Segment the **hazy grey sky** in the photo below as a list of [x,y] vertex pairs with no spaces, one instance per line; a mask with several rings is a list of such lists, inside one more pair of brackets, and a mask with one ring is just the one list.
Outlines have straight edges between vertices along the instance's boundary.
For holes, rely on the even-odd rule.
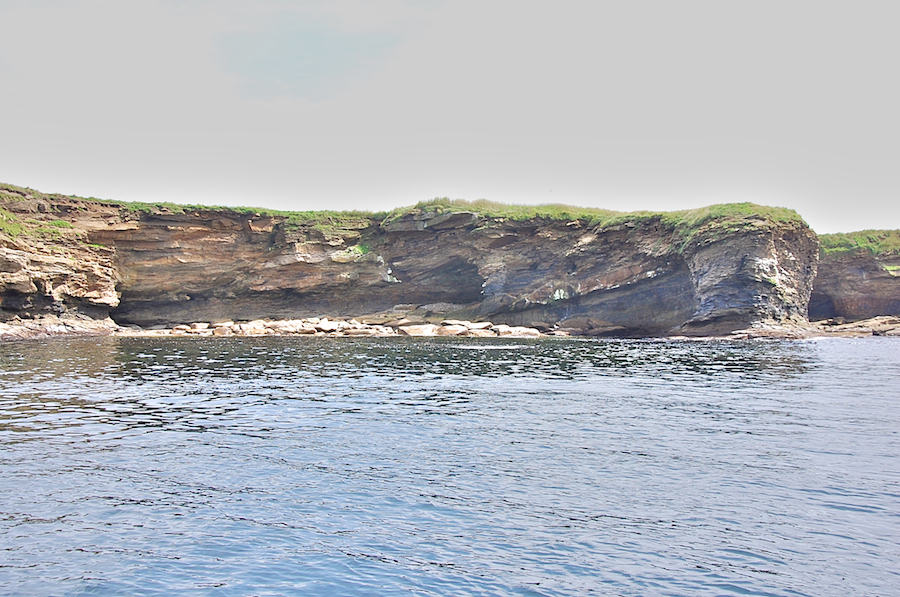
[[900,3],[895,1],[577,0],[326,0],[0,0],[0,118],[0,180],[43,190],[125,200],[265,206],[283,209],[386,209],[437,196],[522,203],[561,202],[623,210],[676,209],[743,200],[797,209],[818,232],[900,227]]

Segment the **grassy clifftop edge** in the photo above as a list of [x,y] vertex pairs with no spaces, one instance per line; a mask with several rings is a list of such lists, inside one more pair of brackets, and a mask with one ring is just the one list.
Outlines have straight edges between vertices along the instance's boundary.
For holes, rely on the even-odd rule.
[[855,232],[826,234],[819,235],[823,259],[834,258],[859,251],[864,251],[876,255],[893,255],[900,254],[900,230],[864,230]]
[[[497,221],[526,221],[536,219],[556,221],[576,221],[588,226],[601,229],[624,225],[659,224],[674,231],[676,239],[683,246],[702,231],[706,234],[721,234],[785,223],[807,225],[795,210],[747,203],[717,204],[695,209],[662,212],[645,211],[623,212],[605,209],[557,204],[528,205],[499,203],[482,199],[469,201],[459,199],[437,198],[385,212],[351,211],[290,211],[251,207],[216,206],[191,204],[126,202],[55,194],[47,194],[28,188],[0,183],[0,199],[8,201],[25,200],[94,202],[118,207],[123,210],[153,214],[222,211],[282,219],[286,227],[323,226],[336,228],[359,229],[375,224],[385,224],[412,214],[444,213],[458,211],[473,212],[486,219]],[[0,229],[11,237],[28,231],[17,222],[13,214],[0,209]]]

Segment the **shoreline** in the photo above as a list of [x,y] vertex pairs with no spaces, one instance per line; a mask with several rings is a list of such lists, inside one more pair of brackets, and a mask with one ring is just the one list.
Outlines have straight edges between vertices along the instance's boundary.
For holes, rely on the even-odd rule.
[[[449,337],[472,338],[545,338],[549,337],[622,339],[617,326],[600,326],[588,329],[513,326],[485,321],[476,322],[450,319],[427,321],[421,318],[402,317],[385,320],[384,316],[368,318],[320,317],[275,320],[261,319],[244,322],[225,321],[179,324],[164,328],[140,328],[136,326],[120,326],[109,318],[101,320],[49,315],[40,318],[0,322],[0,341],[39,340],[62,337],[112,336],[117,337],[298,337]],[[730,340],[771,339],[794,340],[824,338],[900,337],[900,316],[881,316],[854,322],[845,322],[839,318],[801,324],[779,325],[761,325],[723,335],[700,336],[672,335],[647,336],[640,339],[679,340]]]

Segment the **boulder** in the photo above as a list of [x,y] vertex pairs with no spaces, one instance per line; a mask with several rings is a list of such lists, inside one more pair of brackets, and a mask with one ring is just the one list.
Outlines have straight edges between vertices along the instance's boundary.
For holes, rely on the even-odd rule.
[[233,332],[243,335],[261,335],[266,333],[265,321],[260,320],[256,320],[247,323],[237,324],[232,328]]
[[408,318],[404,317],[405,318],[398,319],[384,323],[387,327],[397,328],[405,326],[425,324],[424,318],[418,317],[412,317]]
[[496,337],[497,335],[492,330],[486,329],[470,329],[462,335],[468,337]]
[[497,331],[498,335],[502,337],[541,337],[541,332],[533,328],[522,326],[510,326],[502,324],[494,327],[494,330]]
[[350,326],[345,322],[339,321],[330,321],[327,319],[323,319],[314,325],[315,330],[322,332],[331,333],[343,330]]
[[432,324],[424,324],[420,325],[407,325],[399,327],[400,332],[408,336],[435,336],[439,326]]
[[267,327],[281,334],[307,334],[312,333],[316,330],[313,326],[306,324],[300,320],[282,320],[271,322]]
[[437,327],[436,331],[436,335],[441,336],[455,336],[463,334],[470,330],[464,325],[443,325]]

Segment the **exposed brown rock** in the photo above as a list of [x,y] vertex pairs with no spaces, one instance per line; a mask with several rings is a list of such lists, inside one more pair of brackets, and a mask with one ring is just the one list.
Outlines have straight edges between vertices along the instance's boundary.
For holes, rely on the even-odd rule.
[[[804,324],[819,247],[814,234],[803,223],[750,222],[740,229],[700,228],[689,239],[675,238],[673,229],[657,217],[608,227],[539,218],[521,221],[485,217],[465,210],[442,213],[414,210],[388,223],[359,216],[326,226],[288,223],[284,217],[222,209],[172,210],[162,207],[136,212],[115,204],[56,196],[28,197],[0,192],[3,208],[40,221],[64,220],[73,226],[51,237],[25,236],[0,238],[0,294],[3,317],[30,318],[44,312],[87,313],[101,318],[109,314],[119,323],[147,326],[206,322],[214,325],[185,333],[281,334],[339,334],[377,325],[395,329],[464,325],[467,333],[488,331],[492,322],[528,330],[525,335],[556,331],[577,334],[636,336],[676,334],[721,335],[763,323],[771,326]],[[296,329],[271,325],[271,319],[286,321],[306,318]],[[215,322],[246,321],[228,327]],[[358,317],[355,323],[335,319]]]
[[441,336],[456,336],[467,333],[470,329],[464,325],[458,324],[445,325],[439,326],[436,330],[436,335]]
[[399,327],[399,331],[408,336],[433,336],[437,335],[438,326],[434,324],[424,324],[422,325],[408,325]]
[[877,255],[865,250],[858,250],[853,252],[822,256],[809,305],[809,316],[811,320],[822,320],[840,317],[850,321],[866,319],[882,315],[900,315],[900,254]]
[[878,316],[872,318],[846,323],[839,323],[833,319],[816,322],[815,326],[818,331],[826,335],[855,337],[866,336],[900,336],[900,317],[894,316]]
[[71,317],[61,318],[54,315],[47,315],[36,319],[22,320],[13,319],[6,322],[0,322],[0,340],[20,340],[41,339],[54,337],[75,335],[84,336],[101,336],[110,335],[123,330],[110,319],[84,319]]

